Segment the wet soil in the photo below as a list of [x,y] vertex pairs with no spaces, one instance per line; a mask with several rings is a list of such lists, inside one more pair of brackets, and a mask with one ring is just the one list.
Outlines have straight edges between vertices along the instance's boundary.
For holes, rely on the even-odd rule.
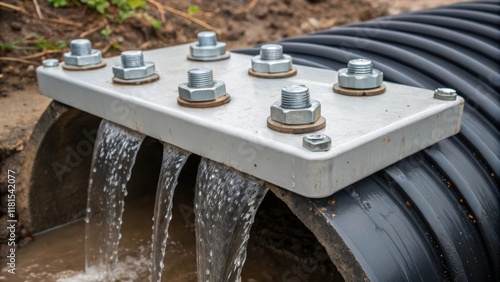
[[[151,49],[195,41],[197,33],[207,29],[206,24],[219,34],[217,39],[227,42],[229,49],[237,49],[251,46],[259,43],[273,41],[359,21],[367,20],[381,16],[447,4],[461,1],[453,0],[423,0],[419,1],[359,0],[346,1],[342,0],[235,0],[211,1],[149,0],[146,7],[137,11],[136,16],[129,17],[121,23],[105,17],[94,10],[84,6],[72,5],[62,8],[55,8],[47,1],[36,1],[40,7],[41,19],[34,6],[35,1],[0,0],[12,7],[0,6],[0,98],[36,82],[35,69],[43,59],[51,57],[62,59],[63,52],[67,52],[70,40],[83,37],[92,40],[94,48],[102,50],[105,57],[116,56],[122,51],[133,49]],[[187,19],[178,14],[187,12],[189,7],[198,6],[199,10]],[[160,28],[154,28],[150,22],[151,17],[162,21]],[[109,8],[109,13],[116,17],[116,9]],[[107,30],[112,33],[103,35],[101,30]],[[155,4],[162,4],[159,9]],[[175,9],[174,13],[168,9]]]

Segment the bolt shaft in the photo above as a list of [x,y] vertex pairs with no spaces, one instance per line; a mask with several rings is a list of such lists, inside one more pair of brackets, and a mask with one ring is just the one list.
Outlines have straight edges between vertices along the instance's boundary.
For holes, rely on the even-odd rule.
[[215,46],[217,43],[216,35],[215,32],[209,31],[206,31],[198,33],[198,37],[199,45],[202,46]]
[[132,51],[126,51],[121,53],[121,61],[124,68],[129,68],[140,67],[145,65],[142,51],[136,50]]
[[368,74],[372,73],[373,69],[373,65],[371,61],[366,59],[353,59],[348,62],[348,73],[353,74]]
[[299,109],[306,108],[311,106],[309,88],[304,85],[290,85],[283,88],[281,94],[281,107],[285,109]]
[[85,39],[75,39],[77,40],[72,40],[70,43],[71,55],[75,56],[90,55],[92,50],[91,42],[89,40]]
[[214,85],[213,77],[213,73],[211,69],[205,68],[195,68],[197,69],[192,69],[188,71],[188,87],[194,88],[198,88],[211,87]]
[[260,55],[262,60],[278,60],[283,58],[283,48],[281,45],[277,44],[266,44],[261,46],[260,51]]

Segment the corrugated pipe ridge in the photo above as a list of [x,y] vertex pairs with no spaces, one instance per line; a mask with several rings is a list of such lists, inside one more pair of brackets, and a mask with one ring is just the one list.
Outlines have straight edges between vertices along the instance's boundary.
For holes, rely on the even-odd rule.
[[[284,52],[293,56],[295,64],[336,70],[345,67],[349,59],[364,58],[372,60],[375,68],[384,71],[384,80],[429,89],[448,87],[456,89],[466,100],[462,127],[460,133],[372,175],[325,199],[313,200],[316,206],[325,206],[328,201],[336,200],[335,217],[328,220],[355,256],[369,279],[383,281],[435,281],[443,279],[457,281],[500,281],[500,193],[498,178],[500,171],[499,127],[500,123],[500,1],[476,1],[381,18],[283,40]],[[237,52],[254,55],[258,54],[258,47]]]

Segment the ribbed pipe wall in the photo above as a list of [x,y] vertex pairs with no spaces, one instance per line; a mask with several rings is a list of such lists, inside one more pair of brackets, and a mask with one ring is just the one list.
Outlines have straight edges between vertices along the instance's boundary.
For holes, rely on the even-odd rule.
[[[497,177],[500,173],[500,99],[500,1],[476,1],[372,20],[281,41],[285,53],[293,56],[295,64],[338,70],[345,67],[349,59],[364,58],[372,60],[375,68],[384,71],[384,80],[429,89],[444,87],[454,88],[466,101],[461,132],[457,135],[428,148],[356,183],[330,197],[311,201],[315,207],[322,207],[326,218],[354,255],[369,279],[384,281],[414,280],[419,281],[434,281],[446,279],[457,281],[500,281],[500,192]],[[257,47],[237,52],[255,55],[260,51]],[[335,205],[325,210],[330,200],[335,200]],[[336,213],[334,219],[326,214]]]

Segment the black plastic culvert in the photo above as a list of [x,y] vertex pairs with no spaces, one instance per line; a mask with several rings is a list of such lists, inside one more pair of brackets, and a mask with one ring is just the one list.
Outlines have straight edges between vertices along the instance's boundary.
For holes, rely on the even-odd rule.
[[[350,59],[362,57],[373,60],[375,67],[383,71],[387,81],[430,89],[441,87],[455,88],[466,101],[461,132],[457,135],[428,148],[348,187],[325,199],[306,200],[323,213],[333,233],[340,237],[359,265],[367,278],[374,281],[436,281],[446,279],[457,281],[500,281],[500,191],[498,179],[500,172],[500,30],[500,1],[477,1],[382,18],[285,40],[281,42],[286,53],[294,56],[294,63],[320,68],[335,69],[344,68]],[[254,55],[258,54],[258,47],[236,52]],[[301,202],[300,196],[294,196],[293,202]]]

